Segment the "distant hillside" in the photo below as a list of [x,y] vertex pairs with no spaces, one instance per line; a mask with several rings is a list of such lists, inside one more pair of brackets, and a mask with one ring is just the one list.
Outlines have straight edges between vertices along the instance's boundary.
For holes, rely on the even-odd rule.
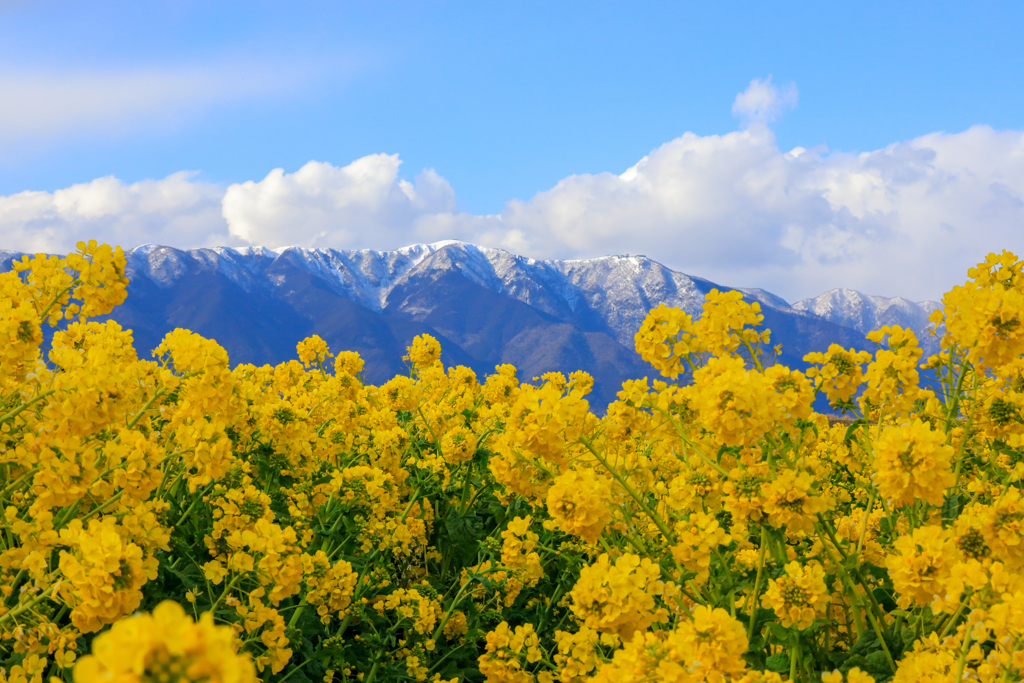
[[[405,371],[401,356],[415,334],[430,333],[441,341],[445,363],[467,365],[483,376],[503,362],[517,366],[524,381],[549,371],[587,370],[596,378],[591,403],[601,412],[625,380],[653,374],[653,370],[633,351],[633,337],[648,310],[664,302],[698,316],[706,292],[731,288],[677,272],[643,256],[540,261],[460,242],[441,242],[384,252],[304,249],[226,248],[180,250],[150,244],[128,251],[129,297],[110,317],[132,330],[140,355],[150,352],[168,331],[180,326],[216,340],[227,350],[233,363],[276,363],[296,357],[294,344],[313,333],[322,336],[333,350],[354,349],[366,359],[365,379],[376,384]],[[760,301],[773,344],[783,344],[782,363],[803,368],[802,355],[835,342],[848,347],[867,348],[862,332],[847,322],[828,319],[809,306],[799,308],[764,290],[742,290],[747,299]],[[7,270],[15,254],[0,251],[0,270]]]
[[934,353],[938,350],[938,339],[930,333],[931,325],[927,318],[933,311],[941,307],[941,303],[934,301],[913,302],[901,297],[890,298],[866,295],[851,289],[833,289],[817,297],[799,301],[792,305],[793,309],[814,314],[832,322],[853,328],[864,334],[872,330],[889,325],[896,325],[914,330],[926,355]]

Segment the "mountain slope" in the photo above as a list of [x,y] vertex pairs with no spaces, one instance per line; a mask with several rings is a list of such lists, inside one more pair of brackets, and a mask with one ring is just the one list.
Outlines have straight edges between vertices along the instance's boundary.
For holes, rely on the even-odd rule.
[[[140,355],[154,348],[168,331],[180,326],[219,341],[234,363],[277,363],[295,357],[295,343],[313,333],[322,336],[333,350],[352,349],[364,356],[366,380],[378,383],[406,370],[401,356],[415,334],[430,333],[441,341],[445,363],[467,365],[483,376],[500,363],[514,363],[524,381],[551,371],[587,370],[596,378],[592,402],[599,411],[613,399],[623,380],[652,374],[652,369],[633,351],[633,337],[649,309],[665,302],[698,317],[705,294],[713,288],[730,289],[703,279],[679,273],[643,256],[613,256],[587,260],[539,261],[505,252],[452,241],[408,247],[388,252],[302,249],[228,248],[181,250],[149,244],[128,251],[129,299],[109,316],[134,331]],[[783,344],[782,362],[800,368],[805,353],[826,348],[832,342],[863,349],[866,341],[858,330],[793,306],[767,291],[741,290],[749,301],[760,301],[773,344]],[[7,270],[14,255],[5,253],[0,270]]]
[[833,289],[816,297],[799,301],[791,307],[796,310],[810,313],[835,323],[856,329],[863,334],[887,325],[896,325],[914,330],[926,354],[936,352],[939,342],[930,332],[931,326],[928,317],[933,311],[941,307],[941,303],[934,301],[913,302],[901,297],[888,298],[868,295],[849,289]]

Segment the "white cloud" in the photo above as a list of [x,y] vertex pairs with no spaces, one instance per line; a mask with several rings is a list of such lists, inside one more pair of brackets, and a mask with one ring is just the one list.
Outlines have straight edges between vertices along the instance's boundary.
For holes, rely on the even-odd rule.
[[958,134],[935,133],[867,153],[854,155],[815,150],[780,151],[771,132],[763,126],[719,136],[686,134],[658,148],[620,176],[607,174],[573,176],[528,201],[510,203],[501,221],[526,235],[525,251],[538,256],[589,256],[610,253],[644,253],[667,264],[728,285],[764,287],[790,298],[802,298],[842,285],[870,293],[923,299],[937,296],[965,279],[967,269],[993,250],[1010,249],[1024,256],[1024,131],[995,131],[982,125]]
[[344,246],[351,248],[392,248],[433,236],[431,228],[424,221],[433,216],[454,214],[456,197],[449,184],[432,169],[423,170],[412,183],[398,178],[400,162],[398,155],[374,154],[359,159],[342,168],[313,160],[289,175],[279,168],[272,171],[261,181],[230,185],[223,198],[223,215],[233,235],[249,242],[266,246],[304,245],[322,247]]
[[[101,238],[128,246],[150,241],[184,247],[248,242],[273,247],[295,244],[321,247],[386,249],[417,242],[456,238],[542,258],[576,258],[618,253],[643,253],[672,267],[728,285],[764,287],[792,300],[842,286],[880,295],[934,298],[965,279],[967,270],[991,251],[1007,248],[1024,256],[1024,133],[978,126],[957,134],[934,133],[862,154],[847,154],[821,149],[781,151],[769,127],[755,120],[746,128],[720,136],[688,133],[662,145],[625,172],[573,175],[526,201],[512,200],[500,215],[478,216],[458,212],[450,183],[430,168],[409,181],[401,179],[399,155],[372,154],[343,167],[313,161],[291,174],[277,168],[264,178],[219,189],[185,174],[129,185],[108,177],[53,193],[29,192],[0,198],[0,248],[60,250],[83,238]],[[755,98],[753,94],[771,83],[754,81],[739,112],[750,117],[782,111],[778,96]]]
[[233,58],[207,63],[163,65],[122,69],[94,67],[57,71],[53,70],[0,68],[0,145],[23,145],[30,142],[49,141],[83,131],[119,135],[138,126],[172,125],[209,107],[297,89],[314,79],[324,67],[285,62],[240,61]]
[[754,78],[746,90],[736,95],[732,108],[732,113],[744,120],[747,124],[758,123],[766,124],[775,120],[783,114],[795,108],[798,102],[798,91],[794,83],[789,83],[781,91],[772,84],[772,77],[770,74],[765,80]]
[[113,177],[100,178],[53,192],[31,191],[0,197],[0,232],[3,236],[0,248],[15,251],[63,253],[73,250],[77,241],[93,239],[128,247],[147,242],[175,245],[204,246],[240,243],[230,237],[219,210],[224,188],[196,180],[194,172],[178,172],[162,180],[148,180],[128,185]]

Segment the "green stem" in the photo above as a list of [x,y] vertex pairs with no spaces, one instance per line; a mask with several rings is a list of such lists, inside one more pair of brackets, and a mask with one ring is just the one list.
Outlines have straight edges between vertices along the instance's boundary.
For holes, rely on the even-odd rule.
[[682,427],[674,417],[664,409],[657,406],[652,406],[653,409],[661,413],[672,423],[677,432],[677,434],[683,442],[699,456],[703,461],[722,475],[728,477],[728,472],[724,469],[716,462],[707,456],[694,444],[686,437],[685,432]]
[[287,629],[292,629],[307,606],[308,592],[302,599],[287,625]]
[[77,278],[72,283],[72,284],[57,293],[39,314],[39,319],[44,321],[47,317],[49,312],[59,301],[64,295],[68,293],[76,286],[83,282]]
[[220,604],[227,596],[231,589],[237,585],[245,575],[245,573],[238,573],[225,587],[223,592],[213,604],[210,609],[210,613],[216,616],[216,610]]
[[[947,411],[947,416],[945,426],[945,430],[948,435],[951,431],[952,423],[959,407],[960,397],[962,393],[963,384],[966,377],[966,371],[970,363],[965,359],[960,367],[960,372],[956,388],[953,394],[952,399]],[[951,363],[953,351],[951,348]]]
[[185,511],[174,526],[174,528],[180,527],[183,522],[195,507],[197,503],[201,501],[204,496],[216,485],[211,483],[207,488],[196,496],[190,505]]
[[0,423],[5,422],[12,419],[32,405],[54,393],[57,390],[51,389],[40,393],[28,401],[6,413],[0,417]]
[[946,637],[964,611],[971,596],[967,596],[954,613],[942,627],[939,637],[942,639]]
[[130,430],[134,428],[143,415],[150,410],[156,400],[157,400],[167,393],[166,388],[159,388],[153,395],[133,417],[127,424],[126,428]]
[[858,558],[861,553],[867,530],[870,517],[877,494],[877,490],[873,488],[867,505],[865,509],[865,515],[864,522],[858,541],[856,552]]
[[44,600],[49,598],[56,588],[55,586],[51,586],[38,596],[29,602],[13,609],[0,617],[0,625],[16,617],[22,613],[32,608]]
[[664,520],[651,509],[639,494],[625,478],[614,468],[608,462],[605,458],[598,453],[588,439],[580,437],[580,441],[594,456],[627,492],[631,496],[641,509],[654,523],[664,536],[667,542],[671,543],[674,537]]
[[454,612],[455,608],[459,603],[465,589],[470,585],[471,581],[466,581],[460,588],[436,629],[431,638],[432,640],[437,641],[447,623]]
[[757,604],[758,594],[762,580],[765,563],[766,546],[767,544],[765,527],[762,524],[761,531],[761,543],[758,570],[756,575],[754,589],[748,601],[748,607],[749,619],[747,637],[749,643],[752,639],[755,628]]
[[[896,665],[887,645],[880,627],[880,625],[874,614],[869,610],[866,614],[873,628],[885,654],[888,663],[893,673],[895,673],[897,669]],[[960,680],[959,678],[955,680]]]
[[27,472],[2,490],[0,493],[0,497],[5,496],[34,475],[37,470],[34,469]]
[[790,654],[790,664],[789,681],[797,681],[797,672],[800,650],[800,643],[798,635],[795,639],[795,644],[793,650]]
[[297,665],[293,667],[291,671],[279,680],[278,683],[282,683],[294,674],[300,670],[313,659],[305,659],[302,663]]
[[[977,407],[977,399],[972,404],[959,446],[956,458],[956,463],[954,471],[954,483],[958,483],[963,461],[966,444],[970,438]],[[976,397],[977,394],[977,384],[978,378],[975,374],[973,392]]]
[[98,507],[92,510],[82,517],[80,521],[84,522],[93,516],[101,512],[105,509],[119,500],[125,492],[122,490]]
[[845,562],[847,558],[831,531],[822,524],[816,524],[815,528],[822,543],[822,547],[828,555],[830,560],[840,569],[840,575],[846,578],[852,599],[857,597],[853,585],[853,578],[862,586],[869,601],[871,609],[865,610],[865,615],[873,628],[885,654],[892,671],[896,672],[896,665],[883,636],[879,622],[884,617],[881,607],[875,598],[868,583],[855,567],[848,571],[844,564],[839,562],[835,559],[825,543],[825,539],[820,529],[824,528],[835,548]]
[[958,660],[956,677],[952,680],[959,681],[963,681],[963,673],[966,663],[967,656],[970,650],[970,646],[972,642],[971,630],[967,629],[964,635],[964,640],[960,655]]

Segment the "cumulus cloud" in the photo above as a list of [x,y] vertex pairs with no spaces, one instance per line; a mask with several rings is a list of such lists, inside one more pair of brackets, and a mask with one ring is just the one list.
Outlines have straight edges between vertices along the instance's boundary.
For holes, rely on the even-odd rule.
[[798,102],[798,91],[794,83],[790,83],[780,90],[772,83],[772,77],[770,74],[765,80],[755,78],[751,81],[747,89],[737,95],[732,106],[732,113],[743,120],[749,125],[754,123],[767,124],[775,120],[785,113],[795,108]]
[[399,178],[399,155],[376,154],[366,156],[340,168],[327,163],[311,161],[294,173],[288,174],[281,168],[271,171],[263,180],[231,185],[223,196],[223,214],[232,235],[251,243],[274,247],[293,245],[381,249],[402,246],[412,241],[437,237],[430,223],[430,217],[454,215],[455,195],[449,183],[430,168],[416,175],[414,184]]
[[73,250],[77,241],[95,239],[128,247],[147,242],[175,245],[204,246],[241,243],[229,235],[226,224],[220,214],[223,187],[200,182],[192,172],[179,172],[161,180],[147,180],[128,185],[113,177],[105,177],[52,192],[30,191],[0,197],[0,249],[30,252],[64,253]]
[[957,134],[936,133],[862,154],[829,153],[825,149],[780,151],[770,130],[757,126],[722,136],[684,135],[660,147],[621,175],[604,174],[572,176],[525,202],[511,202],[501,219],[527,236],[527,251],[546,256],[638,252],[684,270],[728,285],[765,287],[793,300],[843,285],[869,293],[920,299],[935,297],[966,278],[966,270],[992,251],[1007,248],[1024,255],[1024,133],[978,126]]
[[752,124],[729,134],[701,136],[689,132],[660,146],[623,173],[575,174],[527,200],[512,200],[499,215],[479,216],[457,211],[453,187],[431,168],[408,180],[401,178],[399,155],[373,154],[344,166],[312,161],[291,174],[277,168],[263,179],[219,188],[185,174],[129,186],[109,177],[52,193],[30,192],[0,198],[1,248],[60,250],[81,238],[98,237],[129,246],[149,241],[189,247],[220,243],[386,249],[417,242],[460,239],[540,258],[576,258],[640,252],[671,267],[727,285],[763,287],[792,300],[842,286],[880,295],[934,298],[965,279],[966,271],[990,252],[1008,248],[1024,256],[1024,133],[977,126],[958,134],[934,133],[855,155],[820,148],[782,151],[764,121],[784,110],[783,95],[762,93],[769,80],[753,82],[736,110]]
[[224,196],[224,216],[233,236],[255,244],[385,248],[435,239],[461,239],[541,258],[575,258],[617,253],[643,253],[670,266],[729,285],[765,287],[793,300],[843,285],[870,293],[921,299],[935,297],[965,278],[966,271],[989,251],[1009,248],[1024,253],[1024,133],[979,126],[958,134],[935,133],[863,154],[831,153],[825,149],[781,151],[767,126],[754,126],[722,136],[686,134],[659,147],[623,173],[574,174],[528,200],[511,200],[501,215],[475,216],[456,211],[452,187],[432,170],[424,171],[411,183],[400,179],[398,155],[372,155],[343,168],[312,162],[292,175],[277,169],[261,181],[232,186]]

